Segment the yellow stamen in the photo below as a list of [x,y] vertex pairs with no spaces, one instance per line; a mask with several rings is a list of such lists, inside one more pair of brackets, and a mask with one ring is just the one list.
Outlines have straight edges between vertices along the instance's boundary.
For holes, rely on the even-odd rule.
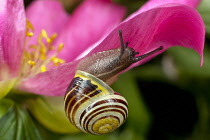
[[49,38],[47,33],[46,30],[42,30],[41,32],[42,36],[46,39],[47,43],[51,43],[51,39]]
[[60,43],[57,50],[59,52],[63,49],[64,45],[63,43]]
[[35,34],[33,34],[34,30],[34,28],[32,24],[31,24],[29,20],[26,20],[26,35],[27,37],[31,37]]
[[36,65],[36,63],[34,61],[30,60],[29,59],[28,64],[32,66]]
[[62,59],[56,57],[52,57],[51,59],[55,66],[59,66],[59,64],[62,64],[66,62]]
[[36,49],[37,49],[37,46],[33,45],[30,45],[29,48]]
[[46,66],[41,66],[41,72],[45,72],[47,70]]
[[48,43],[52,43],[55,39],[57,36],[57,34],[55,32],[50,38]]
[[[49,36],[46,30],[41,30],[40,34],[37,39],[37,44],[34,44],[28,45],[28,48],[24,50],[23,57],[21,75],[26,75],[28,76],[36,74],[40,72],[45,72],[46,70],[51,68],[55,66],[60,66],[58,65],[62,64],[66,62],[64,60],[57,57],[58,53],[60,53],[64,46],[63,43],[62,43],[57,46],[53,46],[55,40],[57,36],[57,35],[55,32],[53,35]],[[33,36],[34,29],[32,24],[27,19],[26,36],[29,37],[28,39]]]
[[31,37],[35,34],[32,32],[28,32],[27,31],[26,36]]
[[47,33],[46,30],[42,29],[44,30],[41,30],[41,33],[42,37],[46,38],[47,40],[49,38]]
[[34,31],[34,28],[30,21],[27,19],[26,22],[26,29]]

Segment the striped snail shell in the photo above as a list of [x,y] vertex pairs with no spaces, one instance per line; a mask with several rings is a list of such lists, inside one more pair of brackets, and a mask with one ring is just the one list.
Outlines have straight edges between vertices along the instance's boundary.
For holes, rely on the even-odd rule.
[[67,116],[72,124],[82,131],[88,133],[95,135],[100,135],[108,133],[114,130],[123,124],[128,116],[128,105],[126,99],[122,96],[118,94],[115,94],[113,90],[109,86],[106,82],[108,80],[130,66],[130,65],[143,59],[163,49],[162,46],[150,52],[140,56],[135,56],[139,53],[132,48],[128,47],[128,43],[124,44],[122,35],[122,31],[120,29],[119,34],[121,43],[121,47],[114,49],[96,53],[80,61],[76,68],[77,70],[75,76],[68,87],[64,98],[65,110]]
[[128,113],[128,106],[126,101],[124,97],[120,96],[121,95],[114,94],[114,92],[106,83],[92,75],[83,71],[78,70],[68,89],[69,92],[67,93],[65,98],[66,108],[67,115],[71,122],[73,124],[82,131],[97,135],[101,134],[105,134],[119,127],[126,120]]

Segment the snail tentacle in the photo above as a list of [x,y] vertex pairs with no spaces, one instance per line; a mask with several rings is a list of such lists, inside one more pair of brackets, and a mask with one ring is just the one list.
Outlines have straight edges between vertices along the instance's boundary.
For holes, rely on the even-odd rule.
[[160,46],[160,47],[143,55],[135,57],[134,59],[134,63],[139,61],[149,56],[151,56],[151,55],[160,51],[163,50],[163,46]]
[[119,30],[119,35],[121,44],[121,48],[119,58],[120,59],[124,53],[126,48],[128,45],[127,41],[125,46],[122,34],[122,30]]

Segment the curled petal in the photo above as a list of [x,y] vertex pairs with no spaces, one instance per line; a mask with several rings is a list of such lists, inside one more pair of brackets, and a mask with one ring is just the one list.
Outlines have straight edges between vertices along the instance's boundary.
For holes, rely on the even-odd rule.
[[45,29],[49,35],[51,35],[55,33],[59,33],[64,26],[65,26],[69,19],[69,15],[67,13],[64,9],[61,3],[55,0],[35,0],[37,1],[33,1],[31,5],[26,9],[26,16],[33,25],[35,30],[34,31],[34,35],[32,39],[30,40],[31,42],[29,43],[36,43],[37,38],[40,33],[41,29]]
[[134,64],[135,66],[144,63],[162,52],[170,47],[175,46],[181,46],[193,49],[201,56],[201,66],[203,63],[203,53],[204,47],[205,29],[203,21],[201,17],[198,12],[194,9],[190,7],[182,5],[172,4],[174,5],[166,5],[157,7],[147,11],[143,12],[124,22],[116,28],[96,47],[88,54],[88,56],[98,52],[119,47],[120,46],[120,42],[118,34],[118,30],[123,30],[124,42],[129,42],[129,46],[133,48],[140,53],[139,55],[144,54],[161,46],[163,46],[164,50],[149,57],[139,62]]
[[69,62],[73,60],[90,46],[108,33],[112,29],[121,22],[122,19],[125,13],[125,8],[122,7],[113,3],[109,0],[85,0],[73,13],[71,19],[68,24],[69,25],[65,26],[57,41],[58,43],[62,42],[64,43],[64,47],[62,51],[59,55],[59,57],[66,60],[66,62]]
[[11,70],[14,73],[18,71],[20,65],[20,61],[22,56],[22,52],[24,47],[25,35],[25,24],[26,26],[25,13],[24,8],[22,0],[1,0],[0,3],[0,65],[5,64],[7,64]]
[[201,0],[165,0],[167,1],[161,0],[151,0],[149,1],[140,8],[141,13],[142,12],[156,7],[161,5],[168,4],[181,4],[190,6],[194,8],[197,7]]
[[30,78],[24,79],[21,84],[18,88],[20,90],[37,94],[45,95],[50,96],[60,96],[64,95],[67,88],[71,81],[74,76],[77,62],[72,62],[74,63],[68,63],[58,67],[45,72],[41,73]]
[[156,7],[161,6],[165,5],[166,7],[174,4],[182,4],[188,6],[190,6],[194,8],[197,7],[201,0],[150,0],[144,4],[141,8],[129,16],[127,19],[128,20],[133,17],[145,11],[149,10],[153,8],[158,8]]

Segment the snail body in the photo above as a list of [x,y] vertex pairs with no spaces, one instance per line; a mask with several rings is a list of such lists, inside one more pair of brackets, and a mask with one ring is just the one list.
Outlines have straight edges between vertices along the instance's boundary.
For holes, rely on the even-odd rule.
[[105,82],[110,79],[122,71],[127,68],[132,64],[141,60],[163,49],[162,46],[150,52],[140,56],[135,57],[138,53],[133,48],[127,47],[128,43],[124,44],[122,36],[122,32],[120,29],[119,34],[121,43],[121,47],[114,49],[96,53],[80,61],[76,68],[77,70],[75,75],[73,79],[68,87],[64,98],[65,110],[67,116],[72,124],[82,131],[90,134],[99,135],[108,133],[114,130],[124,123],[128,115],[128,105],[126,99],[122,96],[115,93],[112,88]]

